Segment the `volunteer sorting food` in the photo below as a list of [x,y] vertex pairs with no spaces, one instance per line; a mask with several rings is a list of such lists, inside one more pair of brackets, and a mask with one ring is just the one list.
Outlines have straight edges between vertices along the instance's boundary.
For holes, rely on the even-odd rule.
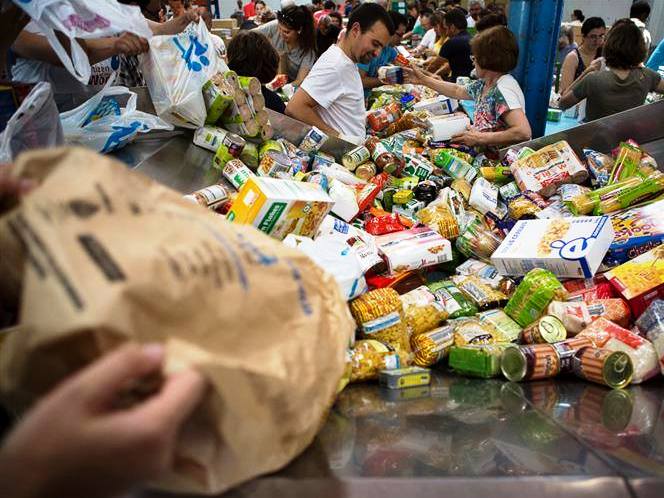
[[[536,458],[548,445],[566,446],[540,428],[544,422],[523,423],[529,392],[536,409],[543,386],[595,384],[587,398],[631,400],[664,374],[664,178],[655,148],[623,135],[600,150],[561,139],[533,146],[523,91],[512,74],[520,57],[516,34],[504,25],[504,14],[491,14],[474,1],[469,16],[452,0],[433,16],[439,43],[432,59],[401,42],[408,27],[423,33],[429,11],[409,5],[411,20],[374,2],[347,2],[350,19],[336,44],[336,3],[327,1],[314,22],[311,8],[285,2],[275,21],[253,30],[235,30],[222,53],[213,20],[181,2],[170,2],[176,18],[168,23],[148,23],[133,2],[62,0],[57,9],[41,12],[28,2],[2,3],[2,40],[25,60],[30,50],[84,87],[95,64],[119,54],[131,57],[155,109],[148,113],[136,107],[136,92],[112,76],[76,109],[58,112],[51,69],[34,71],[33,86],[12,85],[2,92],[21,100],[0,136],[0,393],[9,410],[21,416],[0,445],[0,497],[117,497],[147,483],[169,492],[221,494],[263,476],[278,472],[317,440],[337,448],[327,464],[341,480],[352,464],[374,479],[399,474],[415,478],[418,466],[437,475],[540,475],[562,467],[583,475],[566,457]],[[664,89],[660,74],[643,67],[647,52],[642,30],[628,18],[614,22],[603,47],[606,70],[584,56],[602,44],[603,23],[584,24],[584,43],[576,53],[581,71],[566,56],[567,85],[559,105],[564,109],[587,100],[586,120],[599,119],[657,99]],[[636,422],[654,425],[659,404],[652,414],[602,417],[603,405],[578,439],[599,428],[601,436],[621,443],[634,434]],[[117,160],[146,154],[162,182],[173,169],[200,184],[183,193],[172,190]],[[519,441],[503,441],[477,423],[479,418],[526,427]],[[140,134],[178,129],[163,148],[137,141]],[[601,449],[639,469],[639,461],[620,444],[604,444]],[[572,431],[578,407],[566,397],[562,428]],[[325,430],[333,425],[352,436],[353,451]],[[440,411],[463,422],[457,431],[436,422]],[[331,43],[316,61],[316,39]],[[244,11],[258,12],[265,4],[251,1]],[[468,451],[470,442],[480,442],[480,453]],[[465,27],[470,20],[479,31],[472,36]],[[477,406],[459,400],[468,394]]]

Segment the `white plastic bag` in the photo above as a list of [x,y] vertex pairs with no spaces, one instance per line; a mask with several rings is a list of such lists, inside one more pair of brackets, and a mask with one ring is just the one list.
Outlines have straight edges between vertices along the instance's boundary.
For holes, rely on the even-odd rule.
[[172,124],[189,128],[198,128],[205,124],[207,113],[201,87],[221,68],[212,41],[202,18],[198,24],[192,23],[182,32],[176,35],[155,36],[150,41],[150,51],[140,56],[140,65],[155,108],[159,117]]
[[[115,77],[111,77],[105,87],[98,93],[80,106],[60,115],[66,143],[73,145],[82,145],[103,153],[107,153],[125,146],[139,133],[146,133],[152,130],[172,130],[173,126],[154,115],[136,110],[137,95],[125,87],[117,86],[110,86]],[[126,107],[122,108],[118,97],[129,95]]]
[[[87,84],[91,75],[90,63],[85,52],[76,39],[92,39],[109,36],[123,32],[130,32],[148,39],[152,38],[152,33],[139,7],[121,4],[114,0],[13,0],[15,4],[26,12],[36,24],[47,39],[66,69],[83,84]],[[56,35],[56,30],[69,40],[71,49],[69,54]]]
[[18,154],[25,150],[40,148],[54,147],[63,144],[63,131],[60,122],[58,110],[54,101],[51,85],[45,82],[40,82],[32,90],[9,120],[5,129],[0,135],[0,163],[12,162]]

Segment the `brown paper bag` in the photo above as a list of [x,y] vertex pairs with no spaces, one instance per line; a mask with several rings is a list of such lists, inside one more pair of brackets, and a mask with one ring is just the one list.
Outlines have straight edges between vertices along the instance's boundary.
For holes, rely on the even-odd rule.
[[19,333],[11,333],[0,351],[0,388],[19,402],[42,394],[62,378],[123,341],[166,342],[168,371],[192,365],[205,374],[211,385],[210,394],[183,431],[173,472],[157,485],[170,490],[218,493],[256,476],[283,467],[310,444],[324,420],[344,368],[344,354],[355,326],[334,280],[302,254],[248,226],[232,225],[220,216],[181,199],[180,195],[104,156],[83,149],[65,148],[24,154],[17,161],[17,170],[44,181],[0,222],[0,254],[17,256],[16,247],[24,248],[14,266],[23,269]]

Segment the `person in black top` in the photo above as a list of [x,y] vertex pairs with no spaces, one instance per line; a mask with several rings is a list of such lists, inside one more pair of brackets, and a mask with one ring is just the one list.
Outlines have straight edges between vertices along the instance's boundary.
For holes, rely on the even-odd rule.
[[455,82],[458,76],[469,76],[473,68],[473,63],[471,59],[471,52],[470,43],[471,37],[467,30],[467,22],[466,17],[462,11],[456,8],[451,10],[444,15],[444,28],[448,36],[448,40],[443,45],[439,53],[440,57],[447,60],[450,66],[451,74],[448,81]]
[[332,45],[336,43],[338,37],[341,30],[342,22],[342,16],[337,12],[331,12],[331,13],[322,17],[319,22],[316,32],[316,54],[318,58]]
[[264,97],[266,107],[282,114],[285,112],[285,104],[276,93],[266,88],[265,85],[270,82],[276,77],[279,66],[279,55],[265,35],[255,31],[239,31],[229,43],[227,49],[228,66],[230,70],[234,71],[241,76],[254,76],[261,82],[261,90]]

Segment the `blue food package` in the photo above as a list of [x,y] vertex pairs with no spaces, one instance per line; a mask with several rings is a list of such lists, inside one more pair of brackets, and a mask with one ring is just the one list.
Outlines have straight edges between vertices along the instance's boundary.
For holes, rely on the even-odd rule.
[[604,263],[609,266],[619,265],[664,243],[664,217],[662,213],[664,209],[664,199],[648,205],[629,209],[615,213],[610,216],[615,235],[614,239],[605,258]]

